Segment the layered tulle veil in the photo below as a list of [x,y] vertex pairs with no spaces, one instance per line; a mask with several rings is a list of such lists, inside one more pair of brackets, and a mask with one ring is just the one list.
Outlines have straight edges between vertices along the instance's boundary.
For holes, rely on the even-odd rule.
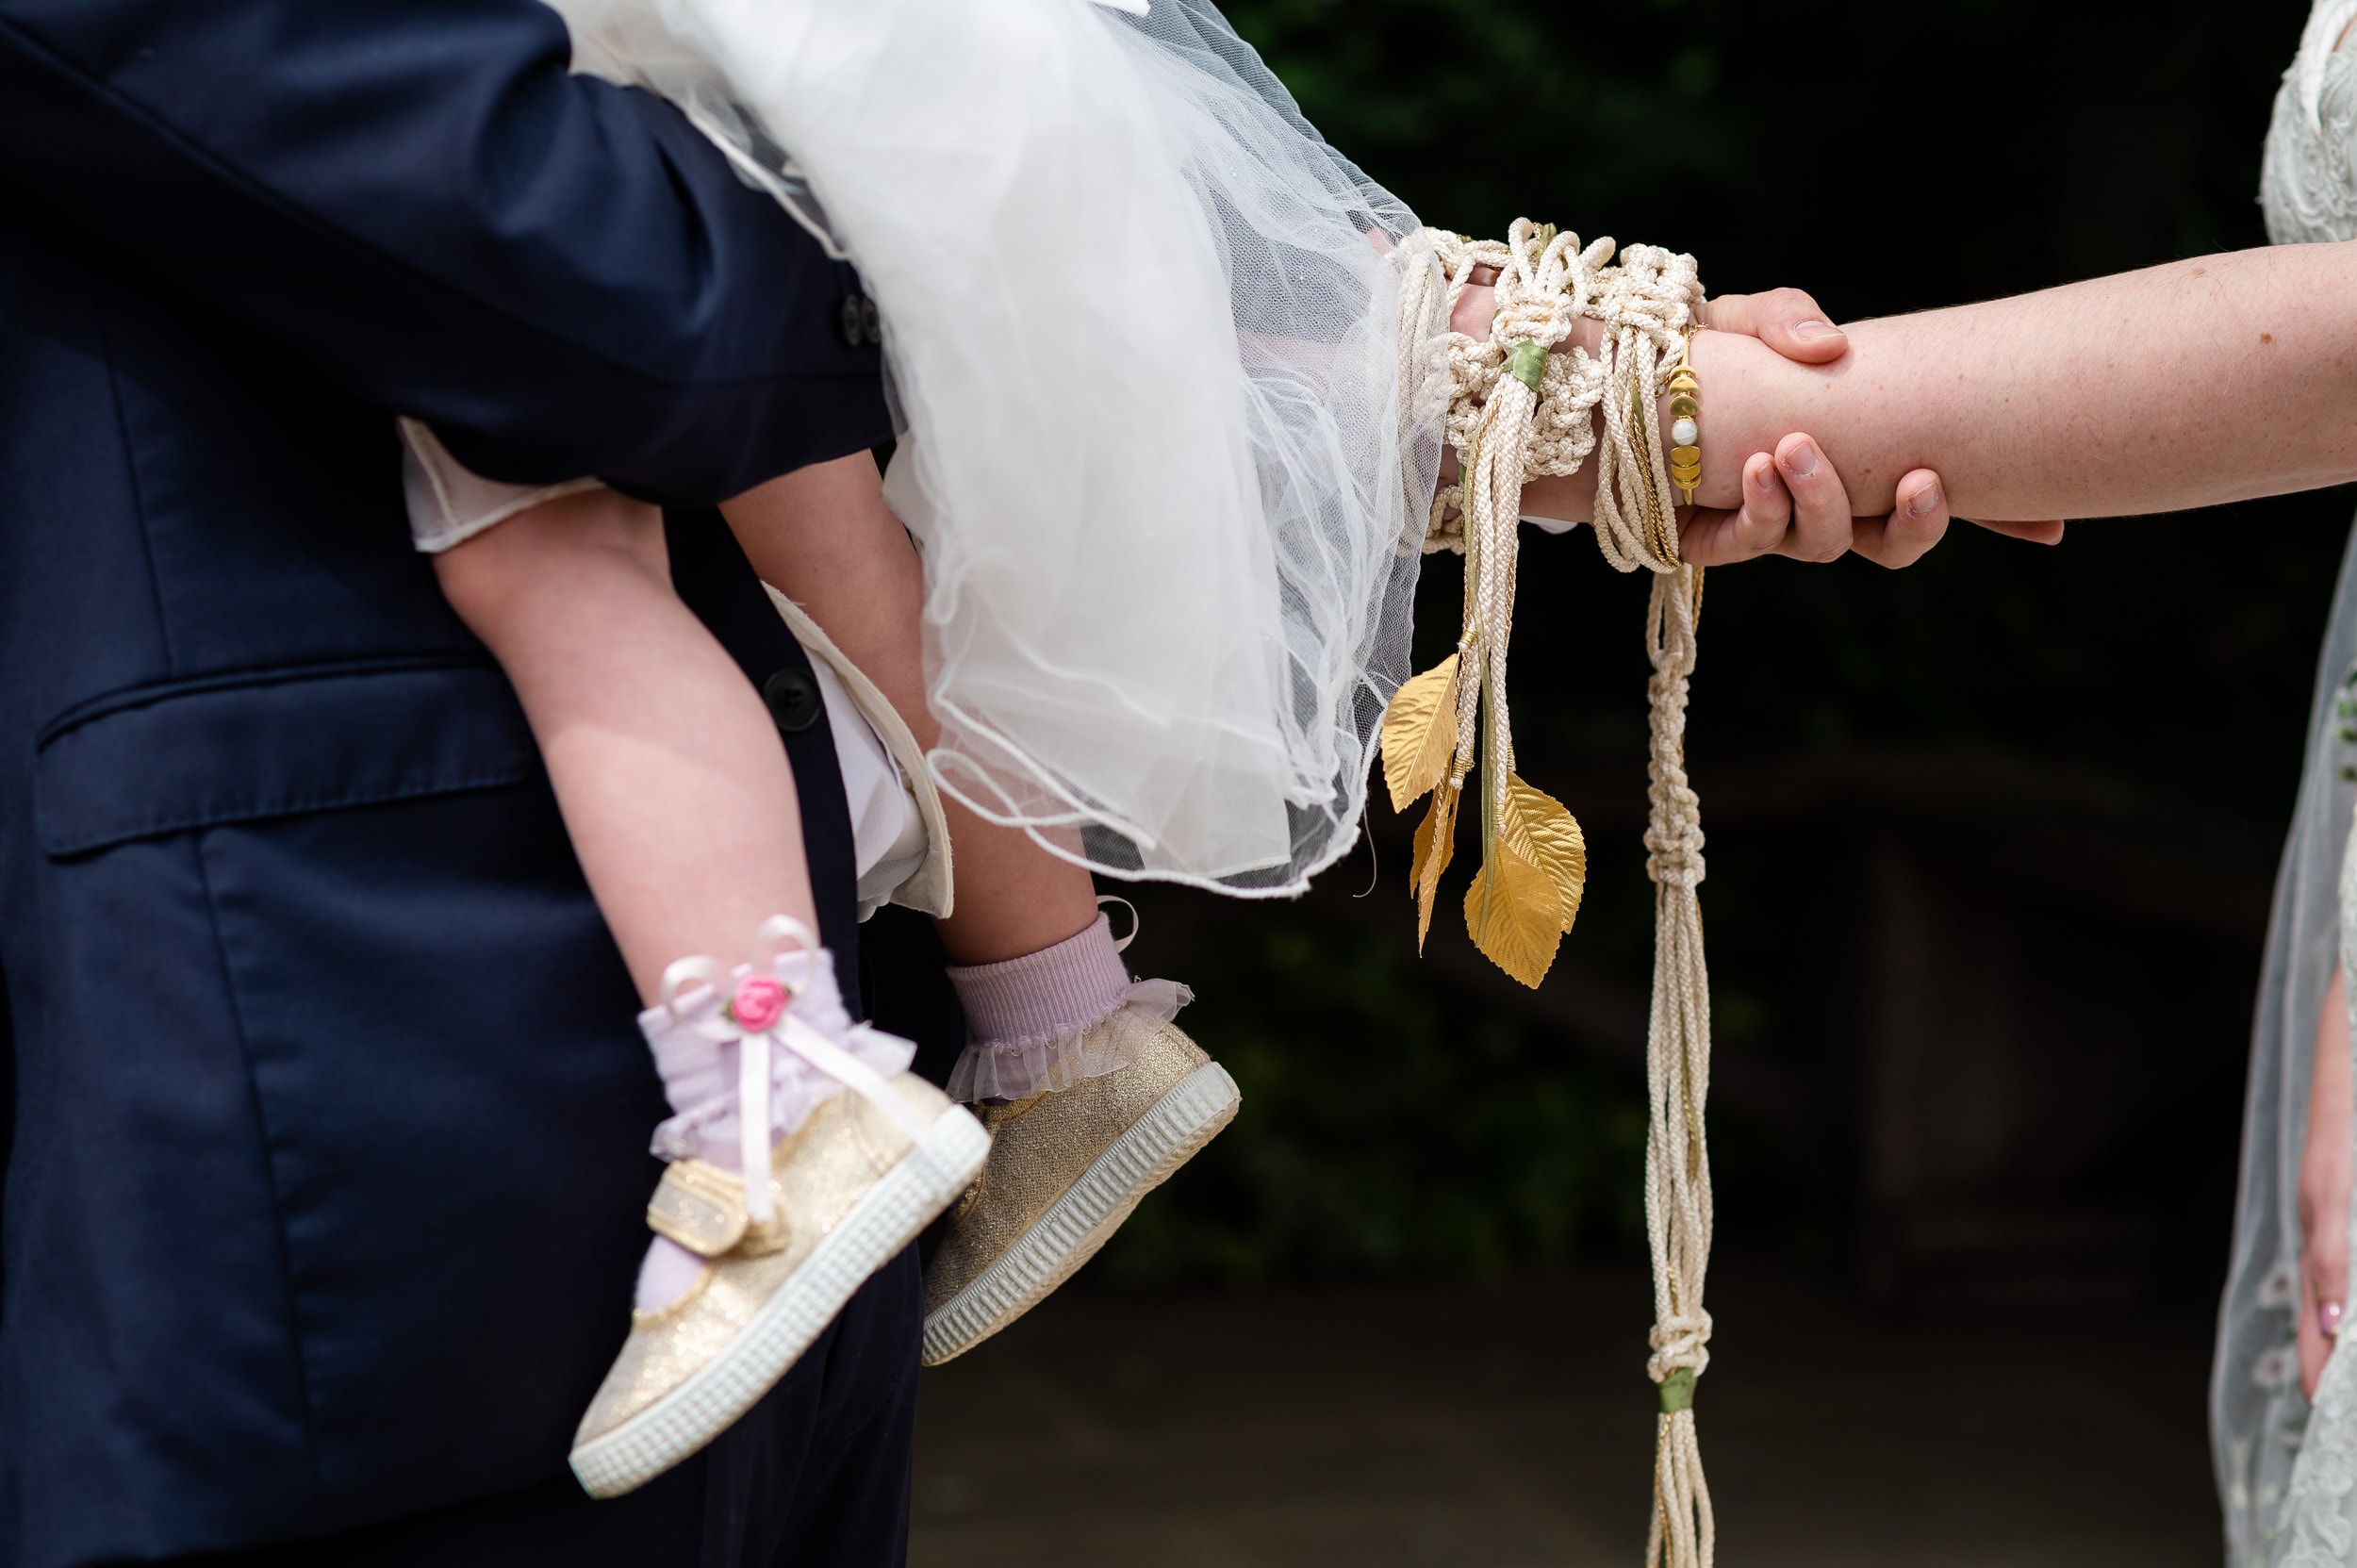
[[[2301,1238],[2298,1212],[2299,1180],[2317,1018],[2342,945],[2342,872],[2357,796],[2349,679],[2357,669],[2357,535],[2352,535],[2319,662],[2302,780],[2277,884],[2254,1021],[2235,1229],[2213,1369],[2211,1406],[2214,1448],[2232,1568],[2297,1562],[2304,1568],[2357,1563],[2357,1536],[2346,1523],[2331,1555],[2294,1554],[2297,1536],[2316,1534],[2349,1503],[2348,1473],[2332,1496],[2328,1471],[2357,1457],[2357,1357],[2335,1355],[2314,1412],[2302,1397],[2294,1342]],[[2293,1508],[2295,1481],[2310,1502],[2303,1530]]]
[[1067,0],[563,0],[581,67],[666,92],[805,223],[854,261],[882,311],[888,366],[905,425],[885,489],[927,557],[929,693],[946,732],[930,763],[943,789],[1092,868],[1254,894],[1293,893],[1355,841],[1376,723],[1405,666],[1419,540],[1438,466],[1439,321],[1399,322],[1403,270],[1432,263],[1412,245],[1415,217],[1327,145],[1218,11],[1198,0],[1156,0],[1146,14]]

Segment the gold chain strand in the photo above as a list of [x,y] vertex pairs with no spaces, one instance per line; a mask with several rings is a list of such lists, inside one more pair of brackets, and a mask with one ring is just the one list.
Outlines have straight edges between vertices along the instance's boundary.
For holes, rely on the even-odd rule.
[[1690,333],[1681,338],[1679,359],[1667,383],[1671,395],[1668,412],[1671,419],[1673,443],[1670,453],[1670,474],[1685,504],[1691,505],[1700,482],[1700,454],[1701,416],[1698,381],[1689,360]]

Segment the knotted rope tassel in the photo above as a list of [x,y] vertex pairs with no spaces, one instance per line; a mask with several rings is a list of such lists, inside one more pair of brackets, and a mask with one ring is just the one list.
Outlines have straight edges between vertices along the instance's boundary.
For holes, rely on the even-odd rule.
[[1650,740],[1647,874],[1656,885],[1656,947],[1648,1041],[1649,1124],[1645,1198],[1656,1302],[1648,1372],[1659,1389],[1655,1508],[1647,1553],[1648,1566],[1711,1568],[1716,1526],[1700,1458],[1692,1402],[1695,1380],[1707,1365],[1711,1318],[1702,1305],[1712,1228],[1712,1206],[1705,1121],[1710,1061],[1709,999],[1697,887],[1704,875],[1698,801],[1684,769],[1683,746],[1689,682],[1695,661],[1701,571],[1684,566],[1655,577],[1648,610]]
[[[1437,310],[1453,311],[1476,265],[1496,269],[1496,312],[1488,341],[1448,332],[1449,397],[1444,439],[1460,454],[1459,479],[1435,496],[1424,549],[1465,554],[1464,622],[1455,655],[1402,685],[1384,719],[1381,753],[1395,809],[1434,795],[1413,855],[1421,945],[1452,849],[1457,806],[1480,748],[1483,866],[1466,898],[1466,921],[1477,946],[1515,978],[1536,987],[1574,919],[1585,883],[1585,842],[1568,811],[1516,776],[1506,677],[1518,560],[1520,496],[1528,478],[1574,472],[1592,453],[1597,458],[1596,539],[1614,569],[1655,572],[1647,615],[1650,727],[1648,872],[1656,888],[1656,953],[1648,1046],[1649,1119],[1645,1198],[1656,1302],[1648,1371],[1660,1391],[1655,1499],[1648,1568],[1712,1568],[1716,1527],[1700,1461],[1692,1406],[1694,1381],[1707,1364],[1710,1319],[1701,1305],[1712,1219],[1704,1121],[1709,1054],[1708,994],[1696,887],[1704,874],[1698,804],[1684,769],[1683,739],[1703,574],[1679,559],[1673,492],[1655,413],[1664,366],[1675,364],[1704,303],[1691,257],[1633,246],[1613,266],[1611,239],[1582,248],[1576,236],[1517,220],[1503,244],[1431,230],[1413,238],[1402,307],[1404,357]],[[1580,315],[1606,324],[1600,355],[1551,353]],[[1434,271],[1446,277],[1445,300],[1435,298]],[[1427,245],[1438,268],[1413,263]]]

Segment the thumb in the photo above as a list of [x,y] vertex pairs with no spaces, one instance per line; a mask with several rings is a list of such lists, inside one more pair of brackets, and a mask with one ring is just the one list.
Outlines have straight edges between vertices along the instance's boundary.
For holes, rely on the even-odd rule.
[[1709,329],[1755,337],[1787,359],[1801,363],[1822,364],[1840,358],[1848,350],[1847,338],[1809,294],[1796,289],[1779,289],[1759,293],[1728,295],[1706,302],[1705,322]]

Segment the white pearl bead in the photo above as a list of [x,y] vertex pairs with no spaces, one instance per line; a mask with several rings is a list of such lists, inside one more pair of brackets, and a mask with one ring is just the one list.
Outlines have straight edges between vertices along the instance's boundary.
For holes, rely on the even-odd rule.
[[1698,428],[1695,421],[1689,418],[1681,418],[1673,422],[1671,433],[1673,444],[1683,446],[1696,444]]

